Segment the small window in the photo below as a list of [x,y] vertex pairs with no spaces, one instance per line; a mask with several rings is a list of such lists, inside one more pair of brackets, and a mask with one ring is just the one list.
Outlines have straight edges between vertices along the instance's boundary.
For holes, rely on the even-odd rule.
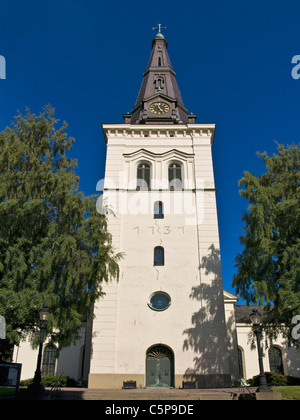
[[178,190],[182,189],[182,174],[181,165],[173,163],[174,164],[169,165],[169,186],[171,190]]
[[160,68],[162,64],[161,61],[161,57],[159,57],[158,60],[158,65]]
[[158,201],[154,203],[154,218],[157,219],[162,219],[164,218],[164,214],[163,203],[160,201]]
[[159,246],[154,249],[154,266],[164,266],[164,248]]
[[154,293],[150,296],[150,300],[148,304],[148,306],[152,309],[156,311],[163,311],[169,308],[169,307],[171,303],[171,299],[169,295],[167,293],[159,291]]
[[137,189],[140,190],[146,190],[150,189],[150,165],[148,164],[140,164],[137,169]]

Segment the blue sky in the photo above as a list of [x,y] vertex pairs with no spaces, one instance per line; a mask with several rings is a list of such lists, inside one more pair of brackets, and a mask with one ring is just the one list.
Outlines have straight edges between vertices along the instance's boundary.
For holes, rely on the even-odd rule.
[[56,110],[56,117],[69,123],[68,134],[76,139],[72,154],[78,161],[77,173],[80,177],[80,189],[87,195],[96,193],[96,183],[104,176],[106,147],[101,127],[101,123],[123,123],[122,114],[132,111],[151,52],[151,42],[156,33],[151,29],[159,23],[167,27],[165,36],[169,43],[168,50],[187,111],[198,114],[197,123],[217,123],[213,152],[219,221],[224,287],[230,292],[236,254],[240,251],[239,237],[242,233],[241,215],[248,205],[238,194],[238,182],[245,170],[258,174],[264,171],[263,162],[256,157],[256,151],[276,152],[275,140],[283,144],[299,143],[300,131],[300,81],[292,78],[292,58],[300,53],[299,32],[300,2],[296,0],[165,0],[157,1],[113,0],[0,0],[0,54],[6,58],[6,79],[0,79],[0,131],[10,124],[18,109],[24,113],[26,105],[38,113],[45,104],[50,103]]

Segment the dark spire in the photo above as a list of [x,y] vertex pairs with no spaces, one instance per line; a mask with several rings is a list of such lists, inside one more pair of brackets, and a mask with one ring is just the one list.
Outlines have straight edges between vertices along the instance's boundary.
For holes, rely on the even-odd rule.
[[131,114],[124,115],[125,122],[133,124],[182,124],[195,122],[196,115],[188,116],[187,110],[184,106],[180,91],[177,84],[176,75],[172,67],[167,50],[168,43],[161,32],[161,29],[166,29],[159,24],[158,28],[152,28],[159,30],[152,43],[152,51],[147,68],[143,75],[143,80],[135,106],[132,110]]

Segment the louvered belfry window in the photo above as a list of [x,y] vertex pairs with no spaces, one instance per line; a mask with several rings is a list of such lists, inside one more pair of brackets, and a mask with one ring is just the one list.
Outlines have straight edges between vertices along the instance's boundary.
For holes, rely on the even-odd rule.
[[150,189],[150,165],[145,163],[138,165],[137,172],[137,189],[142,190],[146,190]]
[[178,190],[182,189],[182,174],[181,165],[174,163],[169,165],[169,186],[171,190]]

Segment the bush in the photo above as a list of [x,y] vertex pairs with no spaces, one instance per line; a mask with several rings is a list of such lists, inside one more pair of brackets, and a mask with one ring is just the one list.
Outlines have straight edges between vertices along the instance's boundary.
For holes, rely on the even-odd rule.
[[[288,379],[286,376],[279,374],[271,372],[265,372],[267,380],[268,385],[271,386],[286,386],[288,383]],[[249,386],[254,387],[259,386],[259,375],[257,375],[247,381],[249,385]]]
[[287,376],[287,385],[292,386],[299,386],[300,384],[300,378],[298,377]]
[[[52,388],[57,384],[58,379],[60,387],[75,387],[77,386],[77,382],[72,378],[65,376],[61,376],[55,375],[57,376],[50,376],[42,377],[41,381],[45,388],[46,387]],[[31,384],[32,384],[34,380],[32,377],[31,379],[23,380],[20,382],[20,386],[24,386],[27,387]]]

